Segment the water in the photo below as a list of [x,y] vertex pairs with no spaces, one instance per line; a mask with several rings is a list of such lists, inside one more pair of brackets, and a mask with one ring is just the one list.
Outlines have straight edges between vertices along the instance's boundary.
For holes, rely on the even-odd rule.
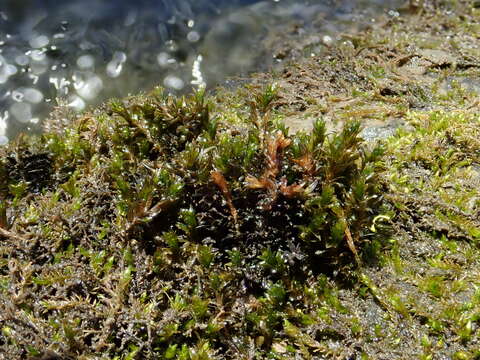
[[281,42],[290,36],[315,34],[313,42],[332,42],[340,31],[369,22],[375,16],[398,7],[403,2],[399,0],[382,1],[378,0],[355,1],[337,0],[119,0],[102,1],[89,0],[0,0],[0,145],[5,144],[20,131],[40,131],[42,121],[56,104],[67,105],[78,112],[112,97],[120,97],[161,84],[174,93],[182,93],[201,86],[213,87],[230,76],[267,68],[289,55],[273,49],[281,47]]

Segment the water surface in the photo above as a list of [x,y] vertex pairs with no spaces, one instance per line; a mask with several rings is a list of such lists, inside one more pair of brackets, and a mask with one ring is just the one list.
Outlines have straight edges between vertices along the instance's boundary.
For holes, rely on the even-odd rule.
[[113,0],[109,1],[87,0],[0,0],[0,144],[5,144],[20,131],[39,131],[43,120],[57,103],[79,111],[113,97],[120,97],[161,84],[171,92],[180,93],[202,86],[213,87],[229,76],[243,74],[256,70],[263,70],[288,57],[288,53],[273,50],[282,48],[281,39],[293,36],[309,36],[321,46],[335,41],[336,35],[341,31],[370,22],[375,16],[389,12],[395,17],[394,9],[401,4],[400,0],[381,1],[377,0],[356,1],[336,0],[142,0]]

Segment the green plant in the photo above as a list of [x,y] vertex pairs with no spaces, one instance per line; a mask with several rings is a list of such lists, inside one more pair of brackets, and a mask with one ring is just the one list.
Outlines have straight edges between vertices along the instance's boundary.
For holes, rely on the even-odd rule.
[[[7,236],[11,256],[24,264],[22,275],[14,278],[8,289],[36,289],[35,301],[26,297],[22,312],[27,319],[36,313],[35,326],[68,345],[65,354],[80,354],[94,343],[104,355],[129,358],[148,356],[183,359],[214,359],[221,344],[234,348],[229,334],[238,334],[242,344],[248,349],[248,329],[254,332],[263,350],[270,351],[276,332],[286,323],[291,332],[316,323],[316,316],[294,311],[292,305],[303,306],[304,282],[324,271],[317,264],[341,273],[363,253],[381,200],[378,177],[381,151],[366,149],[359,135],[360,123],[348,122],[340,133],[327,135],[325,122],[317,120],[311,134],[288,135],[286,127],[273,119],[277,88],[269,86],[253,94],[241,131],[211,115],[211,105],[203,92],[177,99],[160,93],[112,102],[97,114],[81,117],[65,133],[63,139],[51,133],[21,146],[31,159],[40,154],[40,163],[52,172],[42,185],[43,196],[29,198],[26,194],[36,191],[28,181],[33,160],[22,159],[10,166],[0,163],[2,181],[11,174],[18,176],[7,181],[7,191],[1,193],[6,200],[0,208],[0,226]],[[345,312],[335,291],[325,286],[320,295],[332,308]],[[238,308],[251,308],[252,312],[237,324]],[[315,340],[302,333],[303,352]],[[1,271],[14,266],[15,261],[0,262]],[[316,290],[310,288],[308,298],[316,298]],[[32,250],[20,256],[21,245]],[[297,348],[287,345],[288,351],[293,353]],[[8,321],[1,328],[11,329]]]

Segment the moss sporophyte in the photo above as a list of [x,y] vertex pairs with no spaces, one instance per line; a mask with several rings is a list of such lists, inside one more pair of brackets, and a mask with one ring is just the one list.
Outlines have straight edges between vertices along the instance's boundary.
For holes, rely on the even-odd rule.
[[[159,88],[147,94],[116,100],[71,119],[67,128],[59,130],[52,115],[50,130],[41,135],[21,136],[0,151],[0,355],[10,359],[42,358],[89,359],[195,359],[436,358],[478,358],[480,301],[479,264],[479,118],[473,95],[454,86],[446,94],[438,90],[450,76],[473,76],[479,67],[476,60],[478,12],[469,1],[433,3],[425,1],[411,15],[393,18],[363,34],[345,35],[342,42],[325,50],[323,57],[302,60],[279,73],[267,74],[238,90],[217,89],[213,96],[202,92],[175,98]],[[438,45],[456,55],[456,62],[439,60]],[[384,140],[365,142],[372,132]],[[300,122],[305,131],[291,131]],[[394,123],[402,126],[390,132]]]

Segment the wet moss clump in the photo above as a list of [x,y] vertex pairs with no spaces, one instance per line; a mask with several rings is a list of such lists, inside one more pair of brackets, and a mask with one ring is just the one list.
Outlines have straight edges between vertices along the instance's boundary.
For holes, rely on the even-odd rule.
[[[21,137],[0,152],[0,357],[11,359],[306,359],[327,358],[350,359],[474,359],[480,357],[480,263],[479,236],[480,133],[478,91],[465,86],[478,80],[478,26],[480,13],[472,0],[449,2],[424,1],[417,12],[388,19],[362,34],[344,35],[343,41],[319,56],[287,66],[282,73],[255,77],[246,88],[219,91],[208,99],[202,92],[186,98],[169,97],[158,91],[113,102],[70,121],[70,125],[59,131],[67,112],[59,108],[43,137]],[[384,150],[361,140],[360,125],[351,119],[360,120],[365,138],[382,138]],[[291,128],[309,129],[307,133],[290,134],[283,121]],[[279,90],[257,84],[280,83]]]
[[67,358],[133,358],[200,359],[263,357],[276,350],[304,356],[323,351],[317,321],[322,315],[314,309],[317,300],[331,297],[326,273],[345,279],[355,277],[354,269],[370,256],[375,233],[370,229],[382,203],[380,176],[382,149],[366,147],[360,136],[360,123],[349,121],[339,133],[328,134],[323,120],[316,121],[312,133],[291,134],[271,108],[277,91],[270,85],[252,95],[245,112],[234,119],[218,114],[202,92],[186,98],[167,97],[159,88],[150,94],[113,102],[76,120],[61,133],[50,132],[39,137],[21,138],[2,151],[0,166],[0,310],[0,346],[9,359],[48,356]]

